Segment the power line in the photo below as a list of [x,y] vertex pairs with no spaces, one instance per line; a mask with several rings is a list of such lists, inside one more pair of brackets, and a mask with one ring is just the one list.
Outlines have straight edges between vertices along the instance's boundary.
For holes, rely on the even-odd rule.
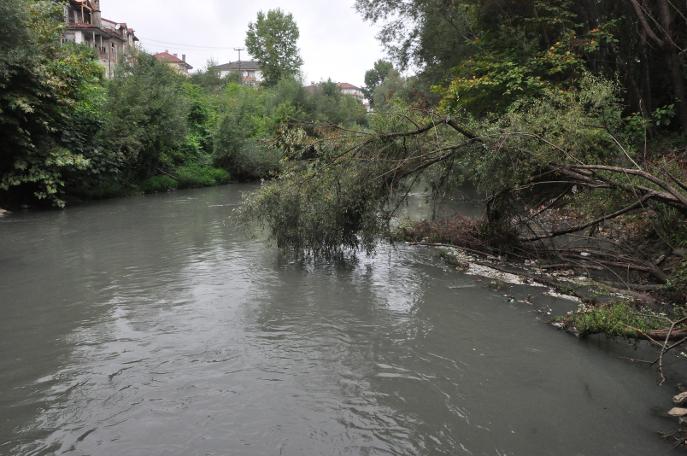
[[227,50],[233,50],[236,48],[232,47],[205,46],[191,44],[177,43],[159,40],[154,39],[142,36],[139,35],[139,38],[148,42],[152,42],[154,44],[158,44],[172,46],[180,47],[188,49],[204,49]]

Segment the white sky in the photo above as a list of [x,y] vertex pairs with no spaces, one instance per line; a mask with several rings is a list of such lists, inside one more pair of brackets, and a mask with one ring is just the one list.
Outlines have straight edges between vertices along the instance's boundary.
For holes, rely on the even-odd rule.
[[[359,86],[363,85],[365,71],[371,68],[376,60],[384,57],[383,49],[375,37],[377,32],[371,24],[364,22],[354,8],[354,0],[202,0],[198,1],[180,0],[101,0],[102,16],[108,19],[119,22],[125,22],[135,29],[143,47],[150,52],[168,50],[172,53],[187,54],[187,60],[196,70],[205,67],[207,60],[212,59],[219,63],[237,60],[236,47],[243,47],[248,24],[255,20],[258,11],[279,8],[293,14],[300,30],[299,45],[304,62],[303,71],[306,82],[325,80],[329,78],[336,82],[348,82]],[[243,52],[241,60],[248,60],[248,56]]]

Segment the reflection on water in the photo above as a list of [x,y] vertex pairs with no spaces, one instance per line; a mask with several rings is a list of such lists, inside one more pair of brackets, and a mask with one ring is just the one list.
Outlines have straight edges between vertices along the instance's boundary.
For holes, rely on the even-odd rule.
[[[653,374],[609,355],[597,346],[565,337],[541,322],[531,306],[513,303],[474,279],[444,268],[430,250],[382,248],[376,257],[364,257],[354,264],[298,264],[280,256],[269,244],[247,237],[228,221],[247,186],[221,188],[107,202],[60,212],[19,214],[0,221],[0,454],[157,455],[589,455],[641,455],[670,453],[670,447],[655,437],[656,431],[671,425],[654,416],[650,407],[665,401],[669,393],[655,388]],[[542,305],[552,298],[535,297]]]

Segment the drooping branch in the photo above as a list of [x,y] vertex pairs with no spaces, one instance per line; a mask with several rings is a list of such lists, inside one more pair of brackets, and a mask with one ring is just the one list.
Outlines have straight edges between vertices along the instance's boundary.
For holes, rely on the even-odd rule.
[[658,186],[670,194],[671,198],[677,201],[687,209],[687,197],[667,182],[657,177],[652,174],[640,169],[603,165],[570,165],[569,168],[576,170],[604,171],[618,174],[638,176]]
[[651,199],[653,195],[647,194],[632,204],[624,208],[610,214],[605,215],[587,223],[566,229],[554,231],[547,234],[526,239],[522,242],[534,242],[561,236],[582,231],[606,221],[611,220],[633,211],[643,208],[646,202]]

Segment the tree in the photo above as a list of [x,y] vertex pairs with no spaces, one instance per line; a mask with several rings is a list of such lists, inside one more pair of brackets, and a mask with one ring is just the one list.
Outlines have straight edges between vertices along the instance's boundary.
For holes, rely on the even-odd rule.
[[367,71],[365,75],[365,81],[366,85],[363,91],[367,99],[372,103],[374,102],[374,93],[376,88],[383,83],[388,76],[394,71],[393,64],[390,62],[380,59],[375,63],[373,68]]
[[266,106],[268,102],[267,98],[275,88],[266,89],[241,85],[237,83],[230,83],[226,90],[222,116],[219,121],[214,138],[214,160],[217,165],[230,171],[235,178],[242,180],[252,180],[270,177],[279,169],[280,153],[268,145],[265,140],[270,134],[274,126],[274,120],[269,116],[275,112],[269,112]]
[[132,60],[125,63],[120,67],[114,80],[110,83],[108,101],[105,107],[106,121],[101,134],[106,148],[112,156],[120,159],[122,169],[130,178],[138,180],[147,178],[159,172],[161,168],[170,168],[184,159],[178,156],[182,151],[188,132],[189,101],[183,85],[186,79],[148,54],[140,53]]
[[202,88],[207,92],[218,93],[223,89],[227,82],[226,78],[222,77],[220,72],[217,68],[217,63],[211,59],[207,61],[205,68],[196,72],[191,75],[190,80],[193,84]]
[[381,38],[394,60],[403,68],[415,66],[421,69],[421,77],[427,86],[446,87],[447,105],[479,115],[495,111],[504,112],[511,103],[524,96],[539,96],[552,85],[567,90],[579,83],[586,71],[611,80],[619,79],[625,92],[626,114],[639,112],[648,120],[656,110],[674,110],[679,114],[673,129],[687,130],[687,85],[685,81],[685,59],[683,50],[687,39],[687,7],[684,2],[637,0],[600,1],[594,0],[530,0],[514,1],[492,0],[356,0],[356,6],[366,19],[382,24]]
[[298,27],[291,13],[287,14],[280,9],[270,10],[266,14],[261,11],[257,16],[257,22],[250,23],[245,43],[249,53],[261,64],[264,78],[266,84],[272,86],[284,77],[296,77],[303,63],[299,53],[297,42],[300,36]]
[[371,94],[371,103],[375,110],[383,110],[396,98],[402,97],[406,85],[406,81],[396,70],[392,70],[388,76],[379,84],[374,89]]
[[344,95],[339,87],[330,79],[325,82],[318,84],[315,89],[311,91],[309,99],[310,103],[309,116],[311,121],[321,122],[327,124],[351,126],[356,124],[361,125],[365,123],[366,110],[360,101],[349,95]]
[[102,68],[97,64],[93,51],[85,48],[60,45],[62,25],[62,6],[57,2],[45,0],[29,2],[11,0],[0,3],[0,202],[12,205],[31,204],[40,201],[59,206],[64,205],[64,187],[70,173],[82,172],[90,166],[90,158],[96,151],[92,140],[100,118],[97,114],[101,88]]

